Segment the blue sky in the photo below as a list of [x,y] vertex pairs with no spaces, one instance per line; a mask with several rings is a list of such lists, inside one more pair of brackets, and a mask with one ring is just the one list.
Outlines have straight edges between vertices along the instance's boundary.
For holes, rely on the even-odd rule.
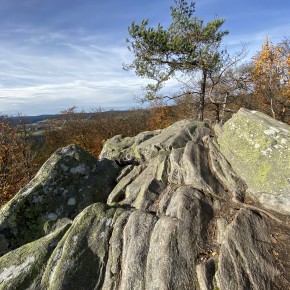
[[[127,29],[133,20],[139,22],[144,18],[148,18],[151,25],[155,25],[159,22],[165,26],[170,23],[170,13],[169,6],[173,4],[173,0],[104,0],[0,0],[0,68],[0,114],[13,114],[22,113],[26,115],[53,114],[75,105],[80,109],[89,110],[101,107],[107,109],[126,109],[138,105],[133,101],[133,96],[143,94],[141,89],[148,81],[136,77],[133,72],[122,71],[122,64],[130,62],[132,56],[128,50],[125,40],[128,35]],[[197,0],[195,15],[207,21],[217,17],[227,19],[223,27],[231,32],[225,39],[225,43],[230,51],[238,50],[243,42],[248,44],[249,58],[259,50],[266,36],[275,43],[280,41],[285,37],[289,37],[290,25],[290,0],[271,1],[267,0],[246,0],[242,1],[234,0]],[[170,91],[176,85],[172,81],[166,90]]]

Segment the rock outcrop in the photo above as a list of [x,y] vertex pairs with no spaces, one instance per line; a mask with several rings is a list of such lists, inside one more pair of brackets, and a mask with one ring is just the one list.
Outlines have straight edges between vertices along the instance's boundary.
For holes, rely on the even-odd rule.
[[[289,127],[260,113],[241,110],[216,134],[205,123],[189,120],[180,121],[163,130],[142,133],[134,137],[117,136],[107,141],[100,156],[100,160],[96,160],[80,148],[74,145],[58,150],[43,166],[35,178],[0,210],[0,289],[105,289],[174,289],[206,289],[210,290],[261,289],[290,289],[290,213],[289,166]],[[266,174],[264,163],[269,164]]]
[[284,123],[281,123],[262,113],[241,109],[239,113],[234,115],[232,119],[227,122],[223,128],[218,139],[218,143],[223,154],[231,164],[236,173],[244,179],[248,186],[247,193],[264,207],[281,213],[290,214],[290,201],[289,197],[290,187],[290,133],[289,126]]

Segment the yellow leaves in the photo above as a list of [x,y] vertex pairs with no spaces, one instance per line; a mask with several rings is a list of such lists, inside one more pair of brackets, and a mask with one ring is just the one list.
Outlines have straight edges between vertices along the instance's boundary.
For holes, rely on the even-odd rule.
[[256,55],[253,59],[254,59],[254,67],[252,75],[253,79],[259,79],[261,84],[266,85],[262,82],[268,81],[274,77],[275,77],[277,61],[277,54],[274,47],[268,43],[268,38],[263,46],[263,48],[261,52]]
[[251,74],[254,91],[257,96],[266,98],[273,116],[274,118],[282,112],[284,117],[285,115],[286,109],[290,94],[290,54],[287,47],[282,42],[276,45],[272,44],[268,38],[266,38],[261,51],[253,57],[253,69]]

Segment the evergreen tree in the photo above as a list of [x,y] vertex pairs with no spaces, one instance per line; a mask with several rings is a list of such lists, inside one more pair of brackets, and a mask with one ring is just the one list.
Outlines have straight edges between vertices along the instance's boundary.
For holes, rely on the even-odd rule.
[[133,22],[128,30],[130,37],[127,41],[129,44],[129,50],[133,52],[135,57],[131,64],[125,65],[125,69],[133,69],[138,76],[151,79],[156,82],[146,86],[147,92],[143,100],[153,100],[159,97],[156,94],[164,85],[168,80],[179,75],[188,76],[195,82],[195,89],[184,93],[191,94],[193,98],[199,97],[199,119],[203,121],[204,115],[204,109],[206,93],[206,85],[208,77],[212,71],[217,69],[222,61],[224,51],[220,51],[221,42],[224,36],[229,33],[225,30],[220,30],[225,19],[216,19],[206,23],[193,15],[195,11],[195,3],[182,0],[175,0],[176,6],[171,6],[171,12],[172,22],[166,30],[160,23],[156,28],[150,27],[148,19],[143,19],[140,25]]

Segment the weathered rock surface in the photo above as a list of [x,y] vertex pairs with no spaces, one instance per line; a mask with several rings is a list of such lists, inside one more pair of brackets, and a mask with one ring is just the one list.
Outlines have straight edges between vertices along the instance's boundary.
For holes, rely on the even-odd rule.
[[115,180],[120,170],[118,165],[113,161],[105,159],[98,161],[89,154],[79,147],[72,145],[71,146],[57,150],[43,166],[34,179],[15,196],[6,206],[1,209],[0,216],[0,256],[11,250],[40,238],[51,231],[56,227],[73,219],[86,207],[97,201],[105,202],[110,192],[116,184]]
[[[258,123],[268,118],[263,115],[240,110],[224,128],[217,141],[212,131],[206,124],[190,120],[180,121],[163,130],[142,133],[134,137],[117,136],[107,141],[101,154],[100,160],[96,160],[81,149],[73,145],[59,150],[49,159],[31,183],[17,194],[13,200],[0,210],[0,248],[3,255],[0,259],[0,289],[87,289],[121,290],[138,289],[222,289],[226,290],[245,289],[290,289],[290,236],[288,215],[272,215],[275,210],[269,203],[265,206],[258,197],[261,192],[259,188],[254,190],[250,180],[238,170],[234,170],[236,164],[232,160],[235,150],[227,147],[228,134],[244,145],[239,131],[227,133],[228,128],[238,127],[245,114],[254,114],[254,118],[247,123],[251,131],[253,122],[258,135]],[[273,196],[283,195],[286,200],[290,201],[290,193],[285,185],[269,190],[271,183],[265,178],[265,184],[259,183],[260,188]],[[284,144],[286,126],[281,129],[275,129],[275,138]],[[272,128],[280,128],[281,124],[271,119]],[[239,159],[247,165],[247,153]],[[227,155],[226,148],[233,151],[231,157]],[[247,204],[249,196],[253,197],[251,204]],[[272,158],[271,164],[281,160]],[[256,164],[256,174],[260,173]]]
[[217,278],[218,286],[227,289],[274,289],[275,279],[279,273],[276,264],[273,260],[273,255],[271,252],[271,247],[270,232],[264,219],[258,214],[252,211],[246,210],[240,210],[234,220],[228,228],[226,236],[221,246],[218,264]]
[[223,154],[231,164],[236,173],[244,179],[248,186],[248,194],[259,202],[263,207],[287,214],[290,214],[290,201],[289,197],[290,187],[290,130],[288,125],[278,122],[270,117],[259,112],[242,109],[235,115],[224,126],[218,139],[218,143]]

